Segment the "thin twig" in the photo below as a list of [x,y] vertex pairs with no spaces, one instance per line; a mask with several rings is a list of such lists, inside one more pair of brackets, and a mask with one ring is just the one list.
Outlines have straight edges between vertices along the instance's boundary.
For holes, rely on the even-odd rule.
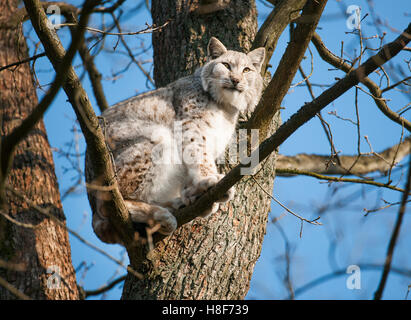
[[42,57],[46,56],[46,54],[44,51],[43,53],[37,54],[33,56],[11,64],[1,67],[0,68],[0,72],[4,70],[12,67],[21,65],[22,64],[27,63],[34,60],[34,61],[39,58]]
[[[72,41],[68,50],[58,67],[55,78],[49,90],[28,117],[24,119],[20,126],[14,128],[10,134],[3,138],[1,145],[1,151],[0,156],[1,160],[0,175],[0,207],[4,201],[3,196],[5,180],[9,170],[14,152],[14,150],[17,145],[30,131],[41,118],[52,102],[66,79],[67,74],[84,34],[84,26],[86,26],[90,13],[97,1],[90,1],[85,3],[84,8],[84,12],[80,19],[79,26],[73,36]],[[35,3],[25,3],[27,9],[29,13],[36,11]],[[52,35],[54,31],[48,30]]]
[[126,278],[126,275],[124,275],[114,280],[108,284],[98,289],[94,290],[84,290],[84,292],[85,298],[86,298],[104,293],[110,290],[119,283],[123,282]]
[[411,186],[411,155],[408,168],[408,176],[404,192],[402,197],[401,204],[397,217],[394,228],[392,232],[387,251],[384,267],[378,287],[374,295],[374,300],[380,300],[382,297],[389,273],[391,268],[391,264],[395,248],[403,219],[405,212],[407,201]]
[[18,298],[22,300],[32,300],[31,298],[16,288],[4,279],[1,276],[0,278],[0,286],[4,287],[6,289],[13,294]]
[[383,89],[381,89],[381,91],[382,93],[390,90],[394,88],[399,85],[404,84],[404,83],[407,84],[406,81],[411,79],[411,76],[405,78],[404,79],[397,82],[392,85],[387,87]]
[[262,191],[278,204],[284,209],[288,212],[302,221],[315,225],[322,225],[322,223],[317,221],[320,219],[320,217],[318,217],[312,220],[307,220],[309,219],[304,218],[291,210],[284,205],[278,200],[264,189],[255,178],[256,177],[252,176],[251,177],[255,183],[259,186]]
[[22,227],[27,228],[34,229],[38,226],[32,224],[24,223],[21,222],[16,220],[9,215],[10,214],[5,213],[3,209],[0,209],[0,214],[5,218],[14,224],[19,226]]
[[75,231],[68,227],[65,223],[61,221],[47,210],[37,205],[32,201],[25,196],[9,186],[6,186],[6,189],[14,195],[18,197],[28,204],[31,207],[40,213],[46,216],[51,219],[60,226],[64,228],[71,234],[77,238],[80,241],[89,247],[103,255],[140,279],[143,277],[142,275],[130,267],[123,264],[124,263],[93,244],[81,236]]
[[[122,36],[129,35],[135,35],[151,33],[162,30],[162,29],[170,23],[170,19],[160,26],[147,26],[145,29],[137,31],[131,32],[112,32],[106,31],[91,27],[85,27],[86,30],[106,35]],[[68,26],[72,27],[73,26],[77,26],[77,24],[75,23],[62,23],[64,24],[60,24],[56,25],[56,28]]]
[[404,192],[404,190],[400,188],[394,186],[381,183],[375,181],[358,179],[346,178],[335,177],[331,176],[327,176],[312,172],[295,169],[278,169],[277,167],[276,171],[282,174],[295,175],[301,175],[310,176],[316,178],[320,180],[323,180],[335,182],[346,182],[364,184],[372,185],[374,186],[386,188],[397,191],[402,192]]

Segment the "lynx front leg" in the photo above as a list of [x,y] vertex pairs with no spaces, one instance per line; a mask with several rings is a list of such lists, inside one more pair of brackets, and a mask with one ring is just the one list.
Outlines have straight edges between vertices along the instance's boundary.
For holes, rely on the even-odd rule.
[[[214,153],[212,149],[212,145],[207,145],[206,137],[195,133],[199,132],[191,129],[191,134],[186,134],[183,140],[183,159],[188,171],[189,181],[182,193],[182,200],[185,205],[189,205],[209,189],[216,185],[223,177],[224,175],[218,173],[214,159]],[[232,199],[234,195],[234,188],[232,188],[217,202],[226,202]],[[218,210],[218,206],[216,204],[204,214],[207,215]]]
[[146,223],[153,227],[157,224],[161,225],[158,231],[162,234],[167,235],[171,234],[177,227],[177,222],[175,217],[170,211],[165,208],[159,206],[153,205],[143,202],[129,200],[125,200],[125,203],[129,211],[132,221],[135,222]]

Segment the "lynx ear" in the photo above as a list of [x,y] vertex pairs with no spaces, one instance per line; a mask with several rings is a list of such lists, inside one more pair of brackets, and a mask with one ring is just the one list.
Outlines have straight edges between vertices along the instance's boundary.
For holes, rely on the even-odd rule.
[[261,68],[265,58],[265,49],[263,46],[252,51],[247,54],[249,58],[250,58],[255,68],[260,72],[261,70]]
[[225,46],[216,38],[212,36],[208,44],[207,51],[208,55],[211,59],[215,59],[227,52],[227,50]]

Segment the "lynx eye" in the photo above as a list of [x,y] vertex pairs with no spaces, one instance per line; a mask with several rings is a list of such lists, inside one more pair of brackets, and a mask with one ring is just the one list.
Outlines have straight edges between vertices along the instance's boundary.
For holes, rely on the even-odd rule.
[[221,63],[229,70],[231,70],[231,68],[229,64],[225,62]]
[[247,67],[246,66],[243,70],[243,73],[247,73],[251,71],[251,69]]

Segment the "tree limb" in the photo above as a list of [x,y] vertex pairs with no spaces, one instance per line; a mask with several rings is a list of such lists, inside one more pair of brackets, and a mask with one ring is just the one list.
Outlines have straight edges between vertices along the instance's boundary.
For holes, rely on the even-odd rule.
[[304,56],[306,50],[320,18],[327,1],[318,2],[310,0],[305,5],[301,15],[302,21],[308,21],[303,23],[299,23],[296,28],[294,33],[294,37],[288,45],[284,53],[273,77],[269,84],[265,90],[261,99],[250,119],[247,124],[247,129],[259,129],[260,140],[266,138],[268,133],[268,129],[274,115],[278,112],[280,105],[289,89],[292,81]]
[[266,53],[265,60],[261,69],[263,77],[265,76],[269,62],[275,50],[277,42],[287,25],[292,21],[295,16],[299,16],[299,11],[294,8],[303,8],[303,7],[307,0],[288,0],[286,1],[282,1],[277,5],[275,7],[266,19],[258,31],[252,46],[252,50],[261,47],[265,47]]
[[[67,71],[66,80],[62,85],[75,112],[85,138],[95,174],[99,179],[99,183],[103,186],[112,186],[108,192],[109,198],[105,204],[112,214],[110,217],[114,226],[117,230],[121,230],[118,234],[122,236],[122,240],[126,247],[130,248],[129,252],[134,252],[131,248],[135,246],[135,235],[129,214],[117,185],[111,161],[111,158],[105,142],[105,138],[96,116],[85,91],[73,68],[70,66]],[[48,32],[46,15],[40,4],[39,0],[24,0],[30,19],[37,34],[45,49],[45,51],[55,70],[58,70],[61,61],[65,55],[65,51],[57,36]],[[95,5],[100,2],[94,0],[86,3]]]
[[[54,99],[63,83],[65,80],[72,61],[83,38],[85,30],[84,27],[87,23],[89,15],[93,7],[86,3],[83,14],[80,19],[79,26],[73,36],[71,44],[66,54],[61,56],[55,68],[56,70],[56,76],[50,88],[37,106],[29,116],[22,121],[21,125],[15,128],[10,134],[3,138],[1,142],[0,163],[0,207],[4,202],[4,186],[5,180],[12,162],[14,150],[18,144],[31,130],[34,126],[41,118]],[[52,38],[56,36],[54,29],[50,28],[47,19],[44,14],[45,19],[43,22],[43,33]],[[35,6],[31,10],[35,10]]]
[[[388,107],[386,103],[382,98],[382,91],[377,84],[372,81],[369,77],[365,76],[360,78],[360,82],[364,84],[369,90],[377,106],[388,118],[397,123],[404,126],[407,130],[411,132],[411,122],[408,120],[402,117]],[[316,32],[312,37],[312,41],[322,59],[337,68],[347,73],[350,73],[353,67],[327,49],[319,36]]]
[[374,186],[386,188],[404,193],[404,189],[393,186],[389,184],[377,182],[372,180],[360,179],[347,178],[322,175],[314,172],[305,171],[297,169],[276,169],[276,174],[284,176],[301,175],[310,176],[320,180],[330,181],[337,182],[346,182],[353,183],[366,184]]
[[110,290],[119,283],[123,282],[126,278],[126,275],[122,275],[124,276],[121,276],[104,286],[98,289],[92,290],[83,290],[84,296],[86,298],[97,295],[101,294]]
[[408,171],[408,176],[404,192],[402,196],[401,205],[397,217],[394,228],[391,235],[387,251],[385,260],[384,267],[378,287],[374,295],[374,300],[381,300],[385,286],[389,273],[391,269],[391,264],[396,244],[405,212],[406,210],[407,199],[411,188],[411,155],[410,157]]
[[0,279],[0,286],[4,287],[6,289],[14,295],[21,300],[32,300],[31,298],[16,288],[4,279],[1,276]]
[[[304,285],[298,288],[294,292],[294,296],[300,295],[304,292],[322,283],[330,280],[336,277],[343,276],[347,276],[347,268],[342,268],[344,269],[339,269],[315,279]],[[380,270],[384,266],[375,264],[359,264],[358,267],[362,270]],[[406,277],[411,277],[411,270],[402,269],[397,267],[393,267],[392,270],[393,272]]]
[[[29,19],[29,16],[25,7],[22,8],[18,10],[17,10],[15,14],[11,17],[5,21],[0,21],[0,29],[4,28],[11,29],[15,28],[21,23]],[[40,7],[41,5],[45,11],[48,7],[52,5],[55,5],[59,7],[61,13],[68,12],[76,12],[77,15],[80,12],[78,8],[72,5],[62,1],[53,1],[49,2],[40,2]]]
[[[96,99],[100,112],[102,112],[107,109],[109,105],[106,98],[101,81],[102,76],[96,66],[94,62],[94,58],[87,47],[85,41],[82,42],[79,48],[79,53],[82,60],[84,66],[88,73],[94,95]],[[68,22],[77,24],[77,17],[75,12],[64,12],[63,14]],[[74,28],[70,28],[73,35]]]
[[[313,118],[316,114],[351,88],[360,82],[360,80],[374,71],[380,66],[397,55],[408,43],[411,39],[411,24],[409,24],[402,34],[396,38],[393,42],[387,44],[375,55],[371,57],[364,63],[336,83],[311,102],[306,104],[299,109],[288,121],[281,125],[275,133],[261,143],[257,149],[253,151],[251,157],[258,157],[260,163],[265,159],[273,152],[300,127]],[[184,224],[196,218],[198,212],[202,212],[209,207],[210,203],[216,202],[219,199],[236,183],[240,181],[243,177],[241,173],[242,164],[239,164],[230,171],[226,175],[218,184],[203,195],[192,205],[181,209],[176,212],[177,221],[179,226]],[[162,239],[163,237],[159,235],[153,240],[157,241]]]
[[[310,154],[298,154],[294,156],[277,155],[277,159],[276,166],[278,175],[288,176],[285,170],[291,169],[301,171],[307,171],[319,174],[328,175],[346,175],[348,174],[360,176],[377,171],[381,173],[386,173],[392,168],[394,161],[399,162],[411,152],[411,136],[409,136],[401,143],[395,145],[377,154],[378,155],[373,154],[362,156],[356,161],[357,156],[350,156],[340,155],[339,157],[341,165],[339,165],[330,161],[330,156]],[[351,168],[350,172],[347,172],[348,168]],[[351,167],[356,160],[355,166]]]
[[5,66],[0,67],[0,72],[7,69],[12,67],[16,67],[24,63],[27,63],[34,60],[38,59],[38,58],[46,56],[45,52],[38,54],[28,58],[24,59],[20,61],[9,64]]

